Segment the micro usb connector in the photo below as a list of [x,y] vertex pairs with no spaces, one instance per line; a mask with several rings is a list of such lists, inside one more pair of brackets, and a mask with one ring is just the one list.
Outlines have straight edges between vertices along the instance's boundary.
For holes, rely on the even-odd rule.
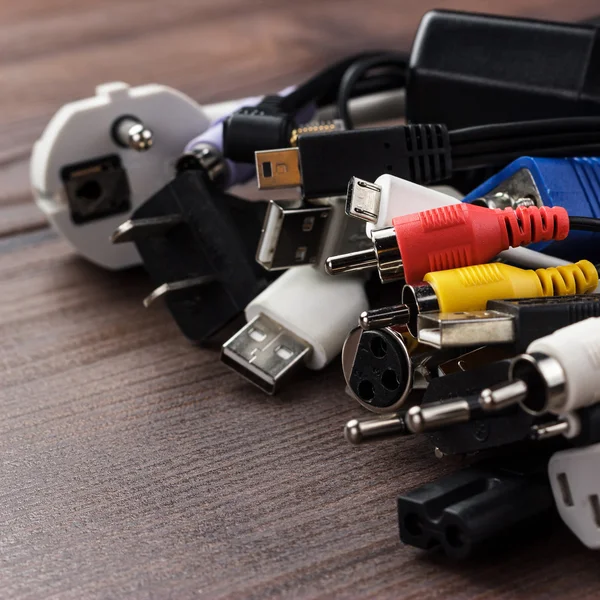
[[293,372],[296,365],[301,363],[311,351],[311,347],[303,340],[284,328],[278,323],[261,313],[222,346],[221,360],[225,363],[268,394],[274,394],[281,383]]
[[346,211],[348,215],[361,219],[370,223],[377,223],[379,216],[382,191],[381,187],[373,183],[368,182],[358,178],[352,177],[349,183],[347,192]]
[[421,211],[441,208],[453,204],[458,204],[459,200],[437,190],[426,187],[398,177],[387,174],[379,175],[373,182],[353,177],[349,180],[346,199],[346,214],[350,216],[367,222],[366,230],[368,235],[372,235],[373,231],[390,227],[394,218],[415,213]]

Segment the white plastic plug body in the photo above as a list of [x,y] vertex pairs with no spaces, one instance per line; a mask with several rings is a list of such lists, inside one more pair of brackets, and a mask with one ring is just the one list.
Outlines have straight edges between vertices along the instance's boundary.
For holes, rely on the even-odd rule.
[[566,450],[555,453],[550,459],[548,467],[548,474],[557,509],[562,519],[565,523],[584,545],[592,549],[600,549],[600,444],[594,444],[586,447]]
[[557,361],[564,371],[565,385],[565,392],[560,403],[549,407],[549,412],[556,414],[564,414],[597,403],[600,399],[600,317],[593,317],[561,329],[552,334],[534,341],[527,347],[527,354],[540,353],[551,357]]
[[393,218],[440,207],[460,203],[460,198],[388,174],[383,174],[373,183],[381,188],[379,209],[377,221],[366,223],[366,233],[370,238],[373,231],[392,226]]
[[[36,203],[45,214],[52,225],[70,244],[77,252],[95,264],[108,269],[119,269],[142,263],[134,244],[111,244],[108,237],[123,222],[128,219],[133,211],[171,180],[175,173],[175,162],[191,137],[203,132],[211,122],[201,106],[183,93],[166,86],[155,84],[132,87],[119,81],[97,86],[95,96],[64,105],[53,117],[34,146],[30,166],[30,177]],[[127,175],[130,191],[130,208],[125,212],[76,224],[72,218],[61,174],[64,167],[103,157],[117,154]],[[148,151],[140,152],[119,145],[112,136],[112,125],[122,116],[134,116],[153,132],[153,145]],[[212,116],[219,111],[211,110]]]
[[364,287],[364,278],[360,275],[344,275],[333,278],[313,266],[300,266],[288,270],[267,288],[248,305],[244,313],[248,322],[262,313],[309,344],[312,350],[307,360],[307,367],[314,370],[322,369],[339,354],[349,330],[356,326],[358,315],[369,307]]

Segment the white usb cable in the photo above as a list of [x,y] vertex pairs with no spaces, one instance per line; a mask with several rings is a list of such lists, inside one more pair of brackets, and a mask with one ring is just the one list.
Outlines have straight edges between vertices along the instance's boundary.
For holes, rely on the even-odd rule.
[[245,313],[248,324],[223,345],[221,359],[247,379],[268,393],[274,394],[286,377],[303,365],[314,370],[322,369],[338,355],[348,332],[355,326],[358,315],[368,307],[363,277],[355,275],[331,278],[320,269],[312,266],[300,266],[288,270],[258,296],[247,306]]

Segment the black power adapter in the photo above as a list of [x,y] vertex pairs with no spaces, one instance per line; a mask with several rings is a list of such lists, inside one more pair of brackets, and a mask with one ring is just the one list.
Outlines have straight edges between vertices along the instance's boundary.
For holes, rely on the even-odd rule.
[[441,549],[447,556],[457,559],[466,559],[497,548],[505,542],[514,543],[515,536],[525,538],[531,529],[535,529],[540,520],[545,524],[553,512],[554,503],[546,470],[550,451],[546,450],[526,457],[491,459],[446,476],[432,483],[426,484],[399,497],[397,503],[400,538],[403,543],[426,550]]
[[412,123],[444,123],[449,130],[478,125],[540,119],[600,115],[600,32],[593,24],[569,24],[441,10],[434,10],[424,16],[417,32],[411,53],[406,92],[407,118]]

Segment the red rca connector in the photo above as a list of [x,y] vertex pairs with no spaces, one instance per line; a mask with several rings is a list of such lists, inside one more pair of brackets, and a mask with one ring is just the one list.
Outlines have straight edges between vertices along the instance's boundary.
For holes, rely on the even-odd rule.
[[544,241],[565,239],[569,232],[569,215],[563,207],[522,207],[515,209],[491,209],[467,203],[450,205],[394,218],[391,226],[372,233],[373,249],[328,258],[326,267],[329,273],[334,274],[377,267],[382,281],[405,279],[407,283],[420,282],[426,273],[486,263],[499,253],[509,248]]

